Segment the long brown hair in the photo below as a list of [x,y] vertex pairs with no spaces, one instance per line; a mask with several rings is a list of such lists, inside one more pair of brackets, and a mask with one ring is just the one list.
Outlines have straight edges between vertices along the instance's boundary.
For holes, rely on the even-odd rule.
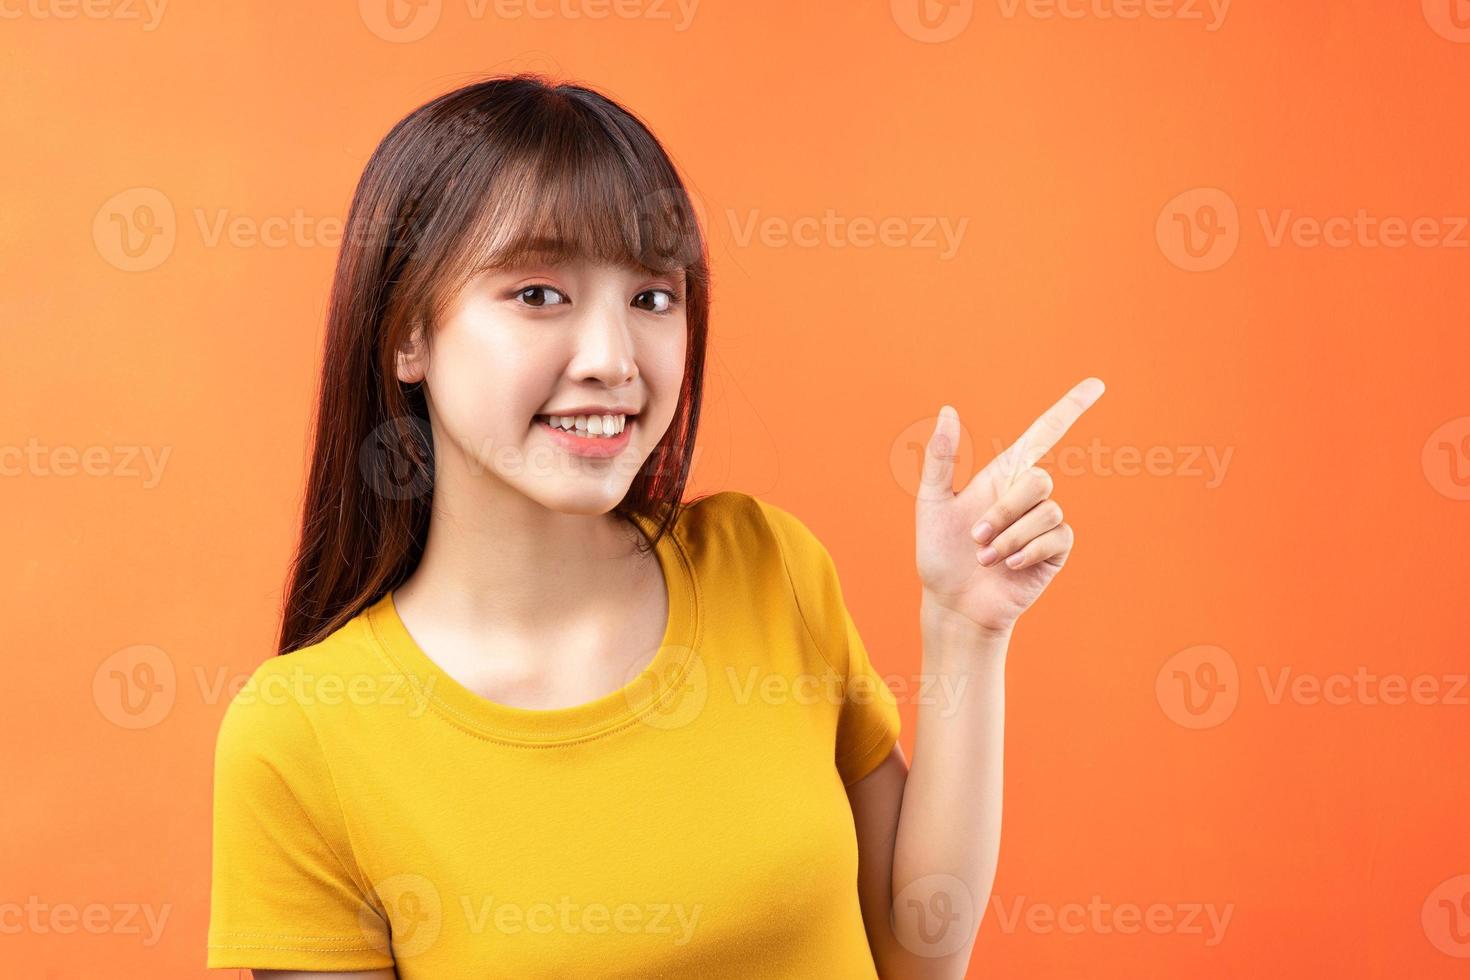
[[661,274],[683,269],[688,336],[685,369],[673,422],[613,512],[626,520],[637,514],[653,520],[652,546],[678,519],[700,412],[709,308],[709,256],[688,194],[668,155],[643,122],[607,97],[579,84],[553,84],[538,73],[493,76],[439,96],[410,113],[388,132],[369,159],[352,198],[331,292],[311,458],[300,537],[285,596],[278,654],[319,642],[407,578],[422,558],[433,491],[433,444],[422,382],[405,384],[396,377],[396,353],[418,324],[429,346],[437,323],[463,283],[478,270],[512,264],[532,253],[555,260],[578,256],[639,266]]

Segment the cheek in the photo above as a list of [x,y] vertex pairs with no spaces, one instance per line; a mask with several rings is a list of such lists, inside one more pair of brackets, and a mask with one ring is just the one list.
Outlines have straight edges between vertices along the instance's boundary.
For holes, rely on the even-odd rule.
[[681,327],[677,334],[653,338],[641,346],[638,352],[638,366],[642,383],[648,402],[634,437],[645,451],[650,451],[668,433],[676,412],[685,371],[687,340],[687,332]]
[[641,355],[640,369],[649,387],[668,403],[667,410],[671,415],[683,379],[687,349],[687,331],[681,327],[678,331],[671,331],[669,336],[659,338],[660,342],[649,346]]
[[453,325],[444,331],[431,359],[427,383],[439,415],[452,434],[472,446],[522,440],[543,397],[555,380],[554,369],[548,375],[540,359],[521,349],[492,325],[482,324],[472,330]]

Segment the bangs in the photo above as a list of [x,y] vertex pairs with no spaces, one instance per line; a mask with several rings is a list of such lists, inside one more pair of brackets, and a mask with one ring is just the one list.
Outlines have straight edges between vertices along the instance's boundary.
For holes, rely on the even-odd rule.
[[664,274],[702,267],[703,241],[691,203],[677,177],[662,160],[646,160],[630,166],[621,154],[625,150],[594,126],[586,126],[558,141],[554,132],[545,141],[503,161],[491,180],[466,248],[466,268],[470,274],[533,263],[593,260]]

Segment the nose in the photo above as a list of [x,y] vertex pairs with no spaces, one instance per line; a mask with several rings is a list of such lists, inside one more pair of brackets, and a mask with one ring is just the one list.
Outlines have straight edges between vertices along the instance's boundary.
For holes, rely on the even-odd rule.
[[631,309],[622,308],[620,301],[599,302],[587,308],[574,329],[573,352],[567,373],[579,381],[598,382],[607,387],[614,388],[627,384],[637,377],[636,348],[630,322]]

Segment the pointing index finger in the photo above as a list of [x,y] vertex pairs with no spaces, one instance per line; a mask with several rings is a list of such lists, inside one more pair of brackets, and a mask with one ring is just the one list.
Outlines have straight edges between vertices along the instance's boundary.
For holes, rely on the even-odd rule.
[[1049,409],[1039,417],[1003,455],[1009,470],[1006,482],[1007,489],[1014,484],[1016,478],[1048,453],[1074,423],[1101,395],[1105,389],[1103,382],[1095,377],[1089,377],[1077,384]]

